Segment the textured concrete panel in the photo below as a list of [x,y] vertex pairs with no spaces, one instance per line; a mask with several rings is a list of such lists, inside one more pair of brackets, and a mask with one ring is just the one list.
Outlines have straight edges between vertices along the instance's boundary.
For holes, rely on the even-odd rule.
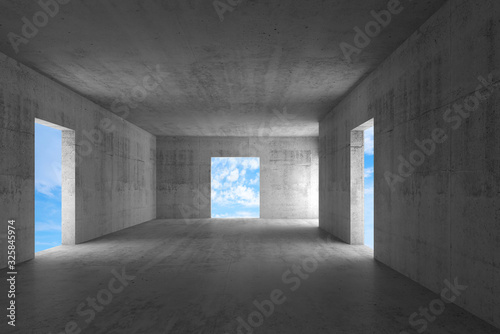
[[[500,232],[499,228],[500,214],[500,115],[498,111],[500,104],[500,27],[498,23],[500,5],[498,1],[461,0],[449,2],[428,21],[320,122],[320,226],[348,243],[350,222],[348,218],[349,203],[342,202],[345,197],[349,198],[349,190],[342,179],[349,180],[348,142],[351,129],[371,118],[375,118],[375,258],[435,292],[440,292],[444,278],[452,281],[456,278],[469,288],[454,302],[460,306],[500,328],[500,290],[499,283],[500,263]],[[386,173],[403,176],[401,182],[395,182],[392,188],[386,180]],[[440,132],[442,141],[433,144],[429,142],[436,130]]]
[[[261,136],[317,136],[319,120],[354,86],[391,54],[405,39],[443,4],[445,0],[419,1],[400,1],[404,11],[392,16],[391,21],[360,55],[353,55],[353,64],[347,60],[339,44],[343,42],[354,45],[355,27],[363,27],[374,19],[370,11],[387,10],[389,0],[283,1],[248,2],[232,1],[192,1],[170,0],[153,1],[131,0],[114,2],[72,0],[60,5],[60,12],[27,44],[21,43],[16,53],[8,38],[10,31],[21,35],[22,19],[40,11],[39,1],[0,1],[1,22],[0,29],[0,50],[18,61],[32,66],[109,110],[118,96],[127,96],[135,104],[139,99],[141,108],[131,108],[129,118],[133,123],[157,136]],[[214,4],[225,6],[223,18],[218,16]],[[145,98],[133,99],[133,94],[143,89],[147,93]],[[433,89],[424,84],[422,88]],[[153,83],[153,89],[147,89]]]
[[364,158],[364,132],[358,127],[351,132],[350,153],[350,220],[349,243],[355,245],[364,245],[364,169],[365,165]]
[[158,174],[157,197],[157,216],[164,218],[207,218],[211,217],[210,191],[211,171],[211,157],[259,157],[261,165],[260,176],[260,209],[262,218],[318,218],[318,140],[313,137],[290,138],[230,137],[157,137],[157,170]]
[[[0,157],[0,226],[1,230],[0,269],[6,265],[6,239],[4,233],[8,219],[15,219],[17,232],[17,261],[22,262],[34,257],[34,128],[35,118],[70,130],[75,133],[70,139],[63,130],[63,168],[62,172],[63,202],[63,244],[80,243],[155,218],[156,212],[156,141],[155,137],[36,72],[0,53]],[[73,168],[66,163],[72,160],[74,164]],[[71,194],[68,198],[66,192]]]
[[69,130],[62,130],[61,134],[62,140],[61,181],[62,181],[61,189],[62,199],[61,207],[62,217],[62,244],[67,245],[72,245],[76,243],[75,225],[76,209],[76,163],[75,131]]

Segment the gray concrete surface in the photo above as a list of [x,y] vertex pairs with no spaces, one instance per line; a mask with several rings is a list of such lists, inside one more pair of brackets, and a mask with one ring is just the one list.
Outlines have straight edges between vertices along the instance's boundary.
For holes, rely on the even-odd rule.
[[318,218],[318,137],[297,137],[293,138],[273,137],[157,137],[157,218],[211,218],[211,190],[210,186],[211,174],[211,157],[260,157],[260,208],[261,218]]
[[[156,220],[129,228],[80,245],[58,247],[38,253],[35,260],[19,265],[18,287],[21,292],[17,298],[19,310],[18,326],[1,333],[15,334],[60,333],[67,326],[79,326],[82,334],[197,333],[237,334],[238,316],[248,321],[249,315],[259,310],[253,303],[271,299],[272,291],[281,290],[279,302],[253,333],[289,333],[348,334],[417,333],[410,329],[409,317],[421,308],[427,308],[440,297],[374,260],[372,251],[367,246],[353,246],[331,239],[319,229],[317,220],[206,219],[202,220]],[[500,331],[452,304],[446,304],[444,312],[428,323],[427,333],[452,334],[496,334]],[[88,303],[93,299],[96,304],[94,314]],[[128,277],[121,282],[115,278],[124,274]],[[0,289],[5,290],[5,280],[0,280]],[[240,333],[250,333],[243,329]]]
[[[259,125],[272,123],[275,110],[286,108],[292,117],[287,124],[280,122],[270,128],[269,136],[318,136],[318,122],[352,87],[381,63],[414,31],[443,4],[444,0],[401,2],[405,9],[357,56],[352,64],[346,61],[339,45],[342,41],[353,45],[356,25],[362,27],[374,19],[369,12],[387,9],[388,0],[284,1],[242,1],[239,5],[229,6],[227,0],[221,2],[230,7],[221,21],[214,7],[214,1],[157,0],[151,1],[134,0],[92,1],[72,0],[59,7],[59,12],[16,52],[7,38],[9,33],[22,34],[23,16],[29,20],[42,9],[37,1],[23,0],[1,0],[0,51],[60,82],[109,110],[118,96],[129,98],[135,92],[142,108],[131,109],[128,120],[155,135],[184,136],[258,136]],[[151,74],[158,74],[163,78],[159,88],[147,92],[145,99],[140,95],[144,77]],[[121,117],[122,103],[115,105]]]
[[[346,97],[320,124],[320,227],[349,242],[350,219],[349,184],[349,143],[351,130],[370,119],[375,117],[375,255],[377,259],[437,293],[444,278],[451,279],[457,277],[469,287],[456,303],[500,328],[500,239],[500,115],[498,111],[500,100],[500,27],[498,20],[500,13],[500,1],[459,0],[449,2],[430,19],[375,71]],[[424,151],[414,142],[431,139],[433,131],[442,128],[449,139],[436,144],[435,152],[427,155],[422,163],[418,162],[419,151]],[[418,166],[391,189],[385,179],[386,171],[399,176],[400,156],[408,161],[412,157]],[[486,98],[470,113],[464,107],[461,115],[453,110],[457,107],[463,106],[469,96],[482,96],[488,92],[492,95]],[[498,84],[481,88],[480,76],[486,78],[493,73],[492,82]]]
[[[65,229],[71,239],[64,242],[83,242],[156,217],[156,138],[150,134],[21,64],[0,53],[0,234],[0,268],[5,267],[7,258],[7,220],[16,219],[16,237],[17,251],[16,260],[20,262],[33,258],[34,252],[34,128],[35,118],[73,130],[75,134],[75,153],[71,153],[70,142],[64,142],[65,155],[63,161],[68,158],[67,154],[75,154],[74,176],[63,167],[63,186],[74,182],[74,236],[69,235],[73,232]],[[65,212],[71,213],[70,208],[65,208]],[[67,223],[68,217],[63,217]]]
[[[75,172],[65,172],[65,181],[75,180],[75,230],[67,229],[67,243],[80,243],[154,218],[157,214],[176,218],[179,205],[197,200],[188,217],[209,217],[200,195],[209,191],[209,157],[237,155],[260,156],[266,173],[261,179],[265,198],[261,211],[263,217],[319,217],[321,228],[349,243],[356,243],[351,188],[351,131],[368,120],[375,118],[375,258],[434,292],[441,293],[445,279],[468,285],[455,303],[500,329],[500,117],[498,111],[500,91],[500,2],[493,0],[463,0],[445,1],[417,1],[405,3],[406,9],[349,65],[341,55],[339,43],[353,41],[353,28],[373,19],[369,11],[384,9],[388,1],[242,2],[220,22],[210,1],[122,1],[88,2],[74,0],[65,5],[15,53],[7,40],[10,32],[20,33],[24,18],[40,12],[39,1],[1,1],[0,49],[27,67],[0,53],[0,268],[6,265],[6,220],[16,218],[18,263],[33,258],[34,226],[33,133],[35,117],[72,130],[75,135]],[[320,270],[312,289],[289,297],[298,303],[265,320],[270,332],[318,332],[339,328],[339,332],[390,332],[408,328],[408,316],[437,297],[371,259],[366,248],[335,243],[330,251],[312,239],[319,231],[271,221],[251,228],[251,221],[221,223],[219,231],[205,221],[157,221],[79,246],[65,246],[46,252],[37,260],[22,264],[20,303],[38,306],[18,314],[26,325],[47,329],[56,321],[63,327],[70,320],[76,320],[75,308],[86,297],[98,293],[111,277],[111,268],[120,269],[126,258],[139,275],[134,292],[124,293],[122,302],[104,310],[90,325],[89,333],[110,332],[113,325],[133,331],[211,328],[213,332],[251,309],[253,298],[264,298],[274,286],[271,278],[315,248],[329,255],[325,273]],[[430,325],[435,333],[493,333],[493,329],[452,305]],[[420,157],[424,160],[391,188],[386,181],[387,173],[403,174],[400,160]],[[316,203],[314,166],[316,139],[287,138],[293,136],[316,136],[319,122],[319,210]],[[428,155],[414,140],[427,140],[441,127],[447,137]],[[71,159],[73,141],[65,136],[65,151]],[[162,136],[182,135],[190,137],[160,137],[157,156],[155,134]],[[138,97],[153,79],[159,84]],[[480,96],[478,107],[463,104],[475,101],[469,96]],[[493,81],[485,89],[478,77]],[[426,21],[408,40],[408,35]],[[166,288],[158,297],[158,286]],[[311,156],[294,152],[311,151]],[[199,227],[190,238],[185,235]]]

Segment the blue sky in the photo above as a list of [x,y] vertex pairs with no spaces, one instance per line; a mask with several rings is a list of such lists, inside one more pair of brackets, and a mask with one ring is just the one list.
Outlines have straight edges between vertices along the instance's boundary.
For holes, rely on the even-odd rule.
[[365,131],[364,136],[364,154],[365,162],[364,177],[365,175],[364,183],[365,219],[365,231],[364,244],[373,249],[374,247],[374,177],[374,129],[373,127]]
[[35,124],[35,253],[61,244],[61,143],[61,131],[36,123]]
[[216,157],[211,159],[211,206],[212,218],[260,218],[260,158],[218,158]]

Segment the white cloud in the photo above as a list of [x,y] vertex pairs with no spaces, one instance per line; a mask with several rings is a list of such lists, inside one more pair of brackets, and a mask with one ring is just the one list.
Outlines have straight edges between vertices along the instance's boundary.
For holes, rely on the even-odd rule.
[[213,199],[213,203],[224,205],[228,205],[232,203],[237,203],[245,207],[252,207],[260,205],[260,198],[259,193],[250,188],[240,185],[239,185],[235,187],[230,187],[226,190],[220,191]]
[[245,201],[251,203],[252,205],[256,205],[253,203],[258,203],[259,199],[259,197],[253,189],[245,187],[246,186],[238,186],[235,191],[236,196],[241,200],[239,201]]
[[254,170],[259,168],[260,166],[260,159],[258,158],[246,158],[242,163],[243,168],[246,169]]
[[218,171],[213,175],[213,179],[220,181],[221,181],[229,175],[230,173],[229,169],[225,168],[218,168],[216,167],[212,169]]
[[[258,173],[252,172],[251,169],[257,169],[261,166],[259,158],[214,158],[212,161],[212,203],[224,206],[229,206],[237,204],[243,207],[254,207],[260,205],[260,195],[258,190],[253,187],[247,187],[253,185],[258,184],[259,180]],[[245,175],[249,175],[249,178],[254,177],[252,180],[247,180]]]
[[212,218],[227,218],[229,215],[230,214],[217,214]]
[[35,179],[35,190],[40,193],[44,194],[50,197],[55,197],[55,193],[61,186],[61,166],[54,163],[55,162],[50,163],[45,159],[40,159],[36,162]]
[[364,146],[365,154],[372,155],[374,154],[374,128],[372,127],[367,130],[364,131]]
[[220,189],[221,185],[222,186],[220,182],[216,179],[212,179],[212,188],[215,189]]
[[61,186],[61,131],[39,124],[35,124],[35,190],[38,192],[53,198]]
[[35,230],[38,231],[61,231],[61,225],[59,224],[54,223],[53,221],[48,221],[50,222],[36,222],[35,225]]
[[259,218],[259,217],[258,213],[254,212],[237,212],[236,214],[238,218]]
[[367,178],[371,177],[374,173],[374,168],[372,167],[368,167],[370,168],[365,168],[364,171],[364,177]]
[[227,178],[227,181],[232,182],[234,182],[238,180],[239,176],[239,171],[236,167],[235,169],[233,169]]
[[367,195],[372,195],[374,194],[374,190],[373,186],[371,187],[365,188],[364,190],[364,194]]

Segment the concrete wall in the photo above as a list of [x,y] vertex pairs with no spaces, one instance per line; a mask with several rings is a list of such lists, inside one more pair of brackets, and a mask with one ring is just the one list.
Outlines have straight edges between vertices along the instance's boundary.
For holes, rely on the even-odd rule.
[[[350,130],[375,117],[375,258],[435,292],[440,292],[446,279],[468,285],[467,290],[456,300],[457,304],[493,324],[500,327],[500,126],[500,87],[498,83],[500,76],[500,2],[495,0],[455,0],[446,4],[374,72],[347,96],[320,124],[320,226],[345,241],[350,242],[349,195],[349,148]],[[438,141],[434,153],[425,154],[414,142],[434,138]],[[480,87],[479,75],[487,79],[489,73],[494,73],[492,81],[498,84]],[[414,171],[401,165],[400,157],[414,162]],[[384,177],[390,175],[399,177],[392,189]],[[471,113],[461,106],[469,102]],[[436,129],[441,129],[446,137],[444,141]],[[479,100],[479,106],[472,105]]]
[[[74,156],[75,168],[73,173],[63,168],[63,186],[73,183],[75,187],[72,198],[75,221],[74,231],[68,230],[62,231],[70,240],[79,243],[155,218],[156,212],[156,177],[155,173],[156,145],[155,137],[45,77],[5,56],[0,54],[0,226],[1,232],[0,267],[5,267],[7,251],[6,236],[8,218],[16,220],[17,263],[28,260],[34,257],[34,123],[36,118],[73,130],[75,137],[68,136],[68,132],[63,132],[63,147],[65,155]],[[72,143],[72,139],[76,144],[76,152],[71,152]],[[65,209],[63,204],[63,210],[68,213],[72,205]]]
[[157,218],[207,218],[211,217],[210,206],[210,183],[211,175],[210,166],[212,157],[259,157],[261,165],[260,175],[261,183],[260,203],[261,218],[318,218],[318,137],[299,137],[293,138],[271,137],[157,137],[157,171],[158,175],[157,194]]

